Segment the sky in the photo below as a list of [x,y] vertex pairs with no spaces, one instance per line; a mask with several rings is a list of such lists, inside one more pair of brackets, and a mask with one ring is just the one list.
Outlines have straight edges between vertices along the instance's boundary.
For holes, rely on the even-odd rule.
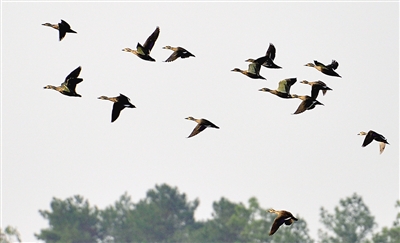
[[[224,196],[233,202],[246,204],[249,198],[256,197],[263,208],[285,209],[306,220],[312,237],[317,240],[317,230],[323,228],[319,215],[321,206],[332,213],[339,200],[356,193],[361,196],[378,224],[376,231],[393,223],[397,212],[394,206],[399,197],[399,2],[393,2],[216,2],[23,2],[1,1],[1,225],[17,227],[24,242],[38,242],[33,235],[48,227],[48,222],[40,216],[38,210],[49,210],[52,197],[63,199],[79,194],[101,209],[113,204],[126,191],[135,203],[144,197],[147,191],[162,183],[176,187],[191,200],[199,197],[200,203],[195,215],[197,220],[211,219],[212,203]],[[334,90],[317,98],[324,105],[297,115],[292,115],[300,103],[299,99],[284,99],[258,90],[264,87],[276,89],[280,80],[295,77],[298,81],[292,86],[291,94],[310,95],[310,87],[299,82],[321,80]],[[255,80],[230,70],[234,68],[247,69],[245,59],[262,57],[271,42],[277,49],[275,61],[282,69],[261,68],[260,74],[268,80]],[[53,90],[42,89],[47,84],[59,86],[68,74],[79,66],[83,67],[80,76],[83,80],[76,89],[82,97],[67,97]],[[135,50],[137,42],[143,43],[158,25],[161,33],[150,54],[157,62],[147,62],[121,49],[128,47]],[[137,108],[124,110],[114,123],[110,123],[112,102],[96,99],[103,95],[112,97],[125,94]],[[380,156],[377,141],[362,149],[363,137],[356,135],[361,131],[373,130],[385,136],[390,144]],[[314,60],[329,64],[334,58],[339,64],[337,71],[343,78],[327,76],[305,64]],[[192,138],[187,138],[197,123],[183,119],[189,116],[208,119],[221,129],[209,128]],[[164,62],[172,52],[161,48],[167,45],[184,47],[196,56],[168,63]],[[68,33],[62,41],[58,41],[58,31],[41,24],[66,20],[78,34]]]

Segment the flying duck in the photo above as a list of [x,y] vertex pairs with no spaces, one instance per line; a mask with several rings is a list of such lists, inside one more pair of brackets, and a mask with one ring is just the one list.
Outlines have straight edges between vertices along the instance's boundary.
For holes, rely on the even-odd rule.
[[292,98],[298,98],[302,100],[302,101],[298,108],[297,109],[293,114],[299,114],[307,110],[311,110],[312,109],[317,105],[324,105],[315,99],[309,96],[305,95],[306,96],[301,96],[294,94],[292,94]]
[[57,24],[53,24],[47,23],[42,24],[42,25],[51,27],[58,30],[59,32],[59,41],[60,41],[65,37],[66,33],[78,33],[71,29],[71,28],[69,24],[63,20],[61,20],[61,22]]
[[130,52],[136,55],[140,58],[144,60],[149,61],[155,62],[155,58],[154,60],[150,55],[150,53],[159,35],[160,31],[159,27],[157,27],[154,32],[150,35],[146,41],[143,46],[138,42],[137,46],[137,50],[133,50],[129,48],[124,48],[122,51]]
[[277,65],[273,62],[274,58],[275,58],[276,50],[275,46],[271,43],[270,43],[269,47],[267,50],[266,55],[255,60],[250,58],[251,59],[246,60],[246,62],[255,62],[267,68],[279,69],[283,67],[281,67]]
[[366,147],[369,144],[374,140],[379,142],[380,150],[380,154],[384,151],[386,143],[387,144],[389,144],[384,136],[374,131],[371,130],[367,133],[363,131],[358,134],[359,135],[366,135],[366,136],[363,142],[362,147]]
[[112,97],[102,96],[98,97],[98,99],[107,100],[114,102],[112,111],[111,122],[114,122],[119,116],[121,111],[125,108],[137,108],[132,104],[130,103],[130,99],[124,95],[122,94],[120,94],[120,95],[116,97]]
[[230,71],[239,72],[253,79],[262,79],[266,80],[267,79],[263,77],[258,73],[260,72],[261,64],[255,62],[248,64],[248,70],[242,70],[238,68],[234,68],[234,69]]
[[81,95],[77,93],[76,94],[75,88],[76,90],[76,85],[83,81],[83,79],[78,77],[81,71],[81,67],[80,66],[74,70],[66,77],[64,82],[59,86],[58,87],[50,85],[45,86],[44,89],[52,89],[60,92],[61,94],[69,96],[81,97]]
[[168,49],[173,51],[173,52],[165,62],[171,62],[175,60],[180,57],[181,58],[187,58],[191,56],[195,57],[194,55],[185,49],[181,47],[176,47],[166,46],[162,48],[164,49]]
[[287,225],[291,225],[294,221],[298,221],[298,219],[293,216],[290,212],[283,210],[278,211],[273,209],[269,209],[268,212],[277,214],[277,215],[273,222],[269,235],[273,235],[279,228],[284,222]]
[[194,136],[201,132],[208,127],[210,127],[218,129],[220,128],[214,124],[206,119],[196,119],[190,116],[186,118],[184,119],[186,119],[194,121],[198,123],[196,127],[194,128],[192,132],[188,137],[189,138]]
[[315,60],[314,61],[314,65],[313,63],[309,63],[305,64],[305,66],[317,68],[316,69],[319,71],[327,75],[332,76],[341,77],[339,74],[334,71],[335,70],[337,69],[338,65],[339,65],[337,61],[333,60],[332,59],[332,63],[328,65],[325,65]]
[[279,82],[278,89],[276,90],[270,90],[269,88],[265,88],[259,89],[259,91],[268,92],[282,98],[295,98],[289,93],[290,91],[290,89],[293,84],[296,83],[297,79],[298,78],[290,78],[282,80]]
[[311,97],[315,99],[316,99],[318,95],[321,89],[324,96],[328,90],[333,90],[327,86],[324,82],[320,81],[321,80],[311,82],[311,81],[304,80],[299,83],[307,84],[311,85]]

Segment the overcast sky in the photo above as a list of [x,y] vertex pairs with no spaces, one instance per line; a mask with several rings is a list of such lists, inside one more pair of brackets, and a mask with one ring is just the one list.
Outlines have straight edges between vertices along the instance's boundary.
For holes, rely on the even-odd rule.
[[[199,197],[200,203],[195,215],[197,219],[211,218],[212,204],[223,196],[234,202],[244,202],[254,196],[264,208],[285,209],[305,219],[314,238],[321,227],[318,209],[322,206],[331,212],[341,199],[356,193],[362,196],[379,226],[391,226],[396,216],[395,201],[399,199],[399,3],[319,3],[313,2],[259,3],[164,3],[120,2],[116,3],[14,2],[2,1],[1,37],[2,167],[2,227],[9,225],[17,227],[24,241],[37,241],[34,235],[49,224],[39,215],[38,210],[49,210],[52,197],[63,199],[79,194],[101,209],[112,204],[126,191],[136,202],[157,184],[166,183],[175,186],[191,200]],[[286,100],[257,90],[264,87],[276,89],[281,79],[297,77],[297,83],[292,86],[291,93],[310,96],[310,85],[300,84],[301,80],[321,80],[334,90],[317,99],[325,105],[298,115],[292,115],[300,103],[299,99]],[[277,48],[275,61],[282,69],[261,69],[261,74],[268,80],[254,80],[231,70],[236,68],[247,69],[246,59],[264,56],[270,42]],[[53,90],[42,89],[47,84],[59,86],[68,74],[79,66],[83,67],[80,76],[84,81],[77,86],[77,91],[82,97],[67,97]],[[147,62],[121,49],[128,47],[135,49],[137,42],[143,43],[158,25],[161,33],[151,53],[156,62]],[[123,110],[116,122],[110,123],[112,102],[97,99],[100,95],[115,96],[125,94],[137,108]],[[385,136],[390,144],[380,156],[377,141],[361,148],[364,137],[357,136],[358,132],[373,130]],[[331,77],[303,65],[314,60],[329,64],[333,58],[340,64],[336,71],[344,78]],[[197,123],[183,119],[189,116],[209,119],[221,129],[209,128],[192,138],[187,138]],[[184,47],[197,57],[163,63],[172,52],[161,48],[167,45]],[[62,41],[58,41],[58,31],[41,24],[66,20],[78,34],[68,33]]]

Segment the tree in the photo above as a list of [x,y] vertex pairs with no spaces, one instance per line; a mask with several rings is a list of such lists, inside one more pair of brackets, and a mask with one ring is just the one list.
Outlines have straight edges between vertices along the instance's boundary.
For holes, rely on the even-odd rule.
[[88,201],[83,199],[83,197],[77,195],[63,200],[53,198],[51,205],[51,211],[43,210],[39,210],[40,215],[48,220],[50,227],[47,229],[42,229],[40,233],[34,235],[39,239],[49,243],[56,242],[75,242],[73,243],[95,242],[101,238],[99,231],[99,212],[96,207],[92,208],[89,204]]
[[[5,243],[18,242],[22,242],[20,236],[20,235],[17,229],[11,226],[7,226],[4,231],[0,228],[0,243]],[[13,240],[14,237],[17,240]]]
[[318,233],[322,243],[358,243],[365,242],[368,234],[372,233],[373,229],[375,226],[374,218],[370,213],[369,209],[364,203],[361,197],[354,193],[352,196],[345,199],[340,200],[339,206],[334,209],[335,210],[334,214],[331,214],[321,206],[320,214],[322,224],[334,235],[330,235],[320,229]]
[[[398,212],[398,213],[392,227],[391,228],[385,227],[382,230],[382,231],[376,234],[372,237],[372,242],[375,243],[396,243],[400,242],[400,212]],[[396,203],[395,207],[399,209],[400,209],[400,203],[399,199]]]

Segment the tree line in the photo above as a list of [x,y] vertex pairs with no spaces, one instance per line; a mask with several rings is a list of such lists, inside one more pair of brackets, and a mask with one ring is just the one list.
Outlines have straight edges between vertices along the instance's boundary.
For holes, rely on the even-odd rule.
[[[195,220],[194,213],[199,204],[199,200],[188,201],[185,193],[180,193],[177,187],[171,187],[165,183],[147,191],[145,198],[136,203],[132,201],[130,196],[125,192],[114,204],[102,210],[92,205],[80,195],[76,195],[63,200],[54,197],[50,204],[50,210],[39,210],[40,215],[49,222],[49,227],[41,230],[34,236],[39,240],[49,243],[63,242],[68,243],[94,243],[165,242],[195,242],[258,243],[315,243],[400,243],[400,212],[395,216],[392,227],[384,227],[377,233],[373,233],[376,224],[372,215],[360,196],[355,193],[349,197],[340,200],[332,213],[321,206],[320,211],[320,220],[325,229],[318,229],[318,241],[310,237],[306,221],[301,216],[295,215],[299,220],[290,226],[282,225],[272,237],[268,235],[275,215],[267,212],[265,208],[261,207],[255,197],[249,198],[247,207],[242,203],[235,203],[223,197],[218,201],[213,202],[213,210],[211,219],[200,221]],[[1,234],[0,243],[15,241],[21,242],[19,234],[15,228],[8,226]],[[400,201],[397,201],[395,206],[400,208]]]

